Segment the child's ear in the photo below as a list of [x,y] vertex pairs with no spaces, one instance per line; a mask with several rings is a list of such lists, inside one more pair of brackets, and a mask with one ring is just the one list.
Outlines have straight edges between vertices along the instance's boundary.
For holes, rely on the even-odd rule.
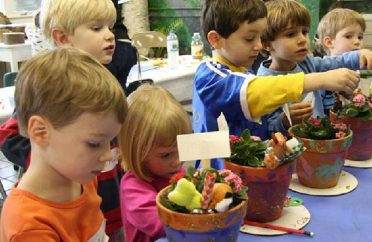
[[328,49],[334,48],[333,47],[333,39],[329,36],[325,36],[323,39],[323,45]]
[[52,37],[52,39],[56,45],[57,46],[59,47],[62,46],[69,44],[70,44],[69,37],[69,35],[63,31],[59,29],[53,29],[51,33]]
[[49,144],[50,129],[51,125],[49,121],[44,118],[40,116],[34,115],[36,116],[32,116],[29,118],[27,130],[28,136],[34,142],[41,146],[45,146]]
[[213,30],[213,31],[208,32],[207,37],[207,39],[210,45],[215,49],[220,49],[222,47],[222,43],[223,39],[217,32]]
[[270,42],[263,42],[262,40],[262,49],[268,52],[269,52],[273,51],[273,48]]

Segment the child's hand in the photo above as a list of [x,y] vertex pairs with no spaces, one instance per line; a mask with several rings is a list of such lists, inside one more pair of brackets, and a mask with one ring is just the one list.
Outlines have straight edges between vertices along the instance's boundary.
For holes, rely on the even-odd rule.
[[357,88],[360,80],[360,76],[358,72],[344,68],[338,68],[340,69],[331,70],[326,72],[320,73],[323,81],[323,88],[327,90],[336,91],[342,91],[346,93],[351,95],[353,91]]
[[367,49],[362,49],[360,50],[359,51],[359,55],[360,69],[365,69],[372,70],[372,51],[371,51]]
[[[312,104],[308,103],[296,103],[294,104],[290,104],[289,107],[289,112],[292,123],[292,125],[298,124],[302,122],[303,119],[306,119],[312,116],[313,112],[313,109]],[[286,129],[288,129],[290,126],[289,122],[286,116],[282,113],[284,115],[281,115],[283,124]]]

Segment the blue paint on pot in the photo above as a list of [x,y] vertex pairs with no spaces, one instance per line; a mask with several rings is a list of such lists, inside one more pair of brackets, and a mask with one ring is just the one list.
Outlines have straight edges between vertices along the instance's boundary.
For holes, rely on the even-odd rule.
[[197,242],[201,241],[210,242],[236,242],[238,237],[242,220],[238,220],[235,224],[225,228],[216,229],[209,231],[201,233],[201,232],[188,231],[173,229],[168,226],[164,226],[167,238],[169,242]]

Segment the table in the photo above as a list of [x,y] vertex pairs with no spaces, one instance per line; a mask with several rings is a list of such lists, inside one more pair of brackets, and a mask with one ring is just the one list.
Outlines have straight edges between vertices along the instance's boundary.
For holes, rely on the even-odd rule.
[[[160,85],[169,91],[174,95],[177,100],[184,104],[191,104],[192,97],[193,83],[195,73],[200,63],[199,61],[190,60],[191,56],[180,56],[180,65],[173,69],[166,66],[152,66],[150,61],[141,62],[141,79],[152,79],[156,85]],[[136,64],[132,69],[128,77],[128,83],[133,81],[138,80],[138,68]]]
[[26,42],[22,44],[6,45],[4,43],[0,43],[0,61],[4,62],[8,62],[10,63],[11,71],[13,72],[17,72],[18,70],[18,62],[28,60],[32,55],[31,45],[29,41],[26,41]]
[[[350,193],[339,196],[325,197],[305,195],[289,191],[289,195],[304,199],[304,204],[311,214],[311,219],[304,229],[315,233],[315,237],[311,238],[306,236],[291,234],[276,236],[258,236],[239,233],[238,242],[252,241],[257,242],[285,242],[294,241],[299,242],[303,241],[314,242],[368,242],[372,241],[371,223],[372,223],[372,169],[348,168],[345,167],[344,170],[352,174],[357,178],[359,183],[357,188]],[[164,238],[157,240],[159,242],[168,241]]]

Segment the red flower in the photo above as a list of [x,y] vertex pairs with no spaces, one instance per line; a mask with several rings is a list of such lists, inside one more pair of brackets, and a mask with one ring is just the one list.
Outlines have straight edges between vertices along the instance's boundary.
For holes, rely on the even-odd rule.
[[173,175],[169,182],[172,184],[175,183],[179,182],[177,181],[184,177],[185,173],[186,172],[178,172],[177,174]]
[[321,125],[321,121],[315,118],[311,117],[309,120],[312,124],[313,126],[318,127]]
[[230,135],[230,143],[236,143],[240,141],[240,137],[239,137],[235,135]]

